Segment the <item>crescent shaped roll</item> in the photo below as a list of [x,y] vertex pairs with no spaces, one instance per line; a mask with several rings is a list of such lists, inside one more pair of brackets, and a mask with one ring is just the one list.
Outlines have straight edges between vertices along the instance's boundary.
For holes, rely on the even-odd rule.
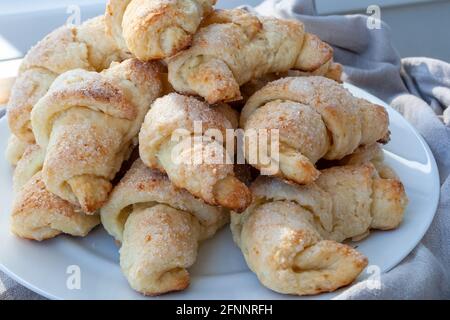
[[19,161],[23,155],[25,151],[31,144],[25,141],[20,139],[16,136],[12,134],[11,134],[8,140],[8,142],[5,154],[6,159],[11,165],[16,166]]
[[197,199],[188,192],[173,185],[164,173],[147,168],[139,158],[124,177],[114,189],[107,203],[101,210],[101,217],[104,228],[117,240],[123,244],[120,250],[120,261],[122,269],[131,286],[136,290],[147,295],[154,295],[185,289],[189,283],[189,274],[187,270],[196,260],[198,245],[199,241],[212,237],[218,229],[225,225],[229,220],[229,213],[222,208],[210,206]]
[[[246,138],[250,138],[251,134],[263,130],[278,130],[280,143],[278,165],[278,176],[302,184],[307,184],[316,180],[320,172],[315,168],[315,164],[319,159],[338,160],[352,153],[361,145],[370,145],[378,142],[387,141],[389,136],[389,119],[386,110],[382,107],[354,97],[340,84],[327,78],[310,76],[312,77],[290,77],[271,82],[249,98],[241,113],[240,126],[244,129]],[[259,169],[264,168],[257,160],[252,164]]]
[[197,30],[203,18],[212,12],[216,0],[109,0],[107,6],[105,15],[106,19],[106,29],[109,35],[113,36],[117,43],[122,49],[130,52],[139,59],[145,61],[165,58],[173,55],[190,45],[192,40],[192,36]]
[[384,153],[382,149],[380,144],[374,142],[374,144],[362,146],[358,148],[355,152],[349,155],[338,161],[338,165],[360,165],[365,163],[370,162],[375,166],[377,171],[381,178],[387,179],[391,179],[400,180],[397,174],[391,167],[384,163]]
[[11,231],[18,236],[24,238],[32,240],[40,241],[52,238],[64,233],[74,236],[85,236],[96,226],[100,223],[100,219],[98,215],[92,216],[85,215],[79,208],[49,192],[43,182],[41,170],[43,165],[45,153],[38,145],[30,145],[25,151],[20,159],[14,172],[13,181],[15,196],[13,203],[11,218]]
[[124,160],[128,158],[132,150],[137,144],[137,136],[145,115],[153,101],[159,96],[161,91],[160,68],[158,64],[141,62],[135,59],[130,59],[121,63],[117,63],[101,73],[87,71],[80,69],[70,71],[58,77],[45,96],[41,98],[32,111],[32,126],[37,142],[46,152],[43,170],[43,179],[49,191],[79,207],[88,214],[92,214],[103,205],[112,187],[111,182]]
[[[147,114],[139,136],[140,155],[143,162],[148,166],[166,173],[174,185],[184,188],[197,197],[212,205],[219,205],[237,211],[244,211],[251,201],[251,195],[247,187],[234,175],[234,157],[230,154],[234,152],[234,144],[232,150],[227,150],[226,144],[227,130],[237,128],[237,115],[228,105],[211,106],[194,98],[172,93],[156,100]],[[214,133],[215,139],[208,139],[208,132]],[[199,132],[195,132],[196,125],[200,127]],[[234,139],[234,129],[231,133]]]
[[367,163],[363,165],[336,167],[324,170],[317,182],[306,186],[294,184],[275,178],[260,176],[251,186],[254,199],[252,205],[242,214],[232,214],[231,227],[235,241],[241,249],[250,268],[265,286],[277,292],[300,295],[308,295],[335,290],[352,282],[367,264],[367,259],[352,248],[339,243],[347,239],[367,236],[370,229],[380,229],[384,230],[396,228],[402,220],[407,203],[407,198],[400,180],[384,179],[378,175],[374,166]]
[[304,31],[304,26],[302,22],[265,17],[258,17],[240,9],[232,10],[217,10],[206,18],[198,32],[194,35],[193,42],[191,47],[168,59],[169,81],[177,92],[200,95],[211,104],[221,101],[233,101],[241,99],[240,86],[253,79],[259,78],[270,73],[285,72],[292,69],[323,75],[327,75],[330,69],[336,69],[333,59],[333,51],[331,47],[323,42],[317,37]]
[[63,26],[53,31],[31,49],[24,58],[20,67],[19,74],[12,89],[8,105],[8,120],[12,133],[25,142],[34,143],[35,139],[31,128],[30,117],[31,110],[41,97],[43,97],[57,76],[67,71],[77,68],[100,71],[108,67],[112,61],[122,61],[127,56],[119,50],[115,44],[113,39],[105,34],[104,18],[100,16],[86,21],[81,26],[67,25]]

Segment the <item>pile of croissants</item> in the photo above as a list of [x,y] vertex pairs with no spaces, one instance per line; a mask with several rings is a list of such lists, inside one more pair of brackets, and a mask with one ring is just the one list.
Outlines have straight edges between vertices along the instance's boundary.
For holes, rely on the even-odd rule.
[[[109,0],[105,14],[78,25],[66,25],[54,30],[29,51],[23,61],[8,104],[8,121],[11,132],[7,153],[8,161],[15,166],[13,185],[15,194],[11,217],[11,230],[19,237],[40,241],[64,234],[83,237],[100,223],[120,246],[120,266],[131,287],[144,295],[157,295],[186,289],[190,281],[188,270],[196,261],[199,243],[210,238],[225,225],[231,225],[232,234],[248,265],[263,285],[279,293],[298,295],[309,295],[333,291],[354,281],[368,263],[367,258],[343,241],[363,239],[372,229],[387,230],[399,227],[408,201],[402,184],[394,171],[385,164],[380,143],[389,142],[389,118],[384,108],[353,96],[340,83],[342,66],[333,62],[333,49],[315,35],[305,32],[302,22],[259,16],[241,9],[215,10],[216,0]],[[174,161],[172,154],[177,146],[171,137],[179,129],[184,129],[186,142],[194,137],[196,122],[201,122],[204,130],[213,129],[224,134],[227,130],[240,129],[245,133],[277,129],[279,133],[279,157],[275,159],[278,169],[271,175],[261,174],[268,164],[259,160],[237,165],[235,161],[205,162]],[[179,156],[213,158],[219,154],[228,156],[226,142],[211,138],[189,147]]]

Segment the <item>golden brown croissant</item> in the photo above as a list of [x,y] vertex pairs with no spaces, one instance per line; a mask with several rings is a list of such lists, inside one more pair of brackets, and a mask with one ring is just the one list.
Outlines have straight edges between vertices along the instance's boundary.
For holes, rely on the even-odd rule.
[[[361,145],[369,145],[379,141],[386,141],[389,136],[388,126],[389,122],[388,115],[384,108],[353,96],[340,84],[327,78],[310,76],[312,77],[289,77],[272,82],[255,93],[247,102],[241,113],[240,125],[245,131],[247,145],[254,135],[258,137],[260,130],[279,130],[279,157],[273,159],[278,165],[278,175],[301,184],[310,183],[319,177],[319,172],[314,165],[320,159],[334,160],[342,158],[352,153]],[[260,169],[265,167],[257,158],[249,163]],[[266,155],[272,157],[278,155]]]
[[32,240],[40,241],[51,238],[63,233],[75,236],[85,236],[96,226],[100,223],[100,219],[98,215],[92,216],[88,216],[81,212],[79,208],[49,192],[46,187],[43,181],[41,171],[45,154],[39,146],[35,145],[31,145],[26,150],[21,158],[18,162],[14,172],[13,181],[14,188],[16,195],[14,199],[11,217],[11,229],[13,233],[20,237]]
[[137,136],[145,115],[154,99],[161,94],[160,68],[158,64],[141,62],[135,59],[129,59],[119,64],[117,63],[101,73],[87,71],[80,69],[70,71],[58,77],[47,93],[35,106],[31,114],[33,131],[37,142],[46,152],[43,170],[43,178],[48,189],[63,199],[81,207],[84,212],[91,214],[101,207],[112,188],[111,181],[138,142]]
[[11,229],[13,233],[20,237],[32,240],[42,241],[56,236],[63,233],[75,236],[85,236],[96,226],[100,223],[99,215],[85,215],[79,208],[49,192],[46,188],[42,178],[41,172],[39,172],[27,182],[14,199],[13,208],[11,218]]
[[[247,187],[235,177],[233,168],[234,158],[231,154],[234,150],[226,150],[226,140],[227,130],[237,128],[237,114],[228,105],[211,106],[194,98],[173,93],[156,100],[146,117],[139,136],[140,156],[144,163],[151,168],[155,168],[167,174],[174,185],[187,190],[197,197],[212,205],[218,205],[238,211],[244,211],[251,201],[251,195]],[[218,131],[221,136],[214,139],[206,139],[209,130]],[[197,125],[201,127],[194,138],[195,129]],[[202,140],[197,143],[196,138]],[[230,133],[234,136],[234,131]]]
[[192,46],[188,49],[167,60],[169,71],[169,80],[177,92],[200,95],[212,104],[221,101],[232,101],[242,99],[239,87],[252,79],[257,79],[268,73],[284,72],[294,69],[326,76],[330,69],[336,69],[333,59],[333,51],[331,47],[312,34],[305,33],[302,22],[263,17],[259,18],[241,9],[233,10],[217,10],[205,19],[201,27],[194,37]]
[[147,295],[155,295],[173,291],[184,290],[189,284],[189,274],[187,269],[196,261],[198,242],[213,236],[217,230],[229,221],[229,213],[222,208],[210,206],[197,199],[188,192],[182,189],[176,188],[164,174],[156,170],[148,169],[139,158],[120,182],[114,189],[107,203],[101,210],[101,219],[106,230],[118,241],[122,243],[120,251],[120,263],[123,271],[131,286],[136,290]]
[[59,28],[48,35],[29,51],[23,60],[8,103],[8,119],[11,130],[20,139],[30,143],[35,142],[30,123],[30,112],[39,99],[47,92],[52,83],[59,74],[77,68],[100,71],[108,67],[112,61],[122,61],[126,55],[120,51],[115,44],[113,39],[105,34],[104,18],[100,16],[87,21],[79,26],[66,25]]
[[252,205],[242,214],[233,213],[231,227],[235,241],[239,245],[250,268],[266,287],[281,293],[308,295],[335,290],[352,282],[367,264],[367,259],[350,247],[339,243],[348,238],[365,236],[370,229],[389,229],[397,227],[402,219],[407,200],[401,181],[380,178],[372,164],[366,165],[337,167],[324,170],[316,183],[304,186],[286,182],[279,179],[260,176],[251,187],[254,197]]
[[106,19],[107,32],[114,37],[118,45],[124,50],[129,51],[141,60],[147,61],[169,57],[190,45],[192,39],[192,35],[196,32],[203,18],[212,12],[216,0],[109,0],[107,6],[105,15]]

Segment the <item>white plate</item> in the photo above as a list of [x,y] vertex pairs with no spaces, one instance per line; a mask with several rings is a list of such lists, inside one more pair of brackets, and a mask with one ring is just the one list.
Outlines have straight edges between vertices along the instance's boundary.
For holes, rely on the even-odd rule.
[[[54,299],[144,299],[146,298],[130,289],[120,270],[118,263],[118,249],[110,236],[100,227],[84,239],[63,236],[41,243],[20,239],[12,235],[9,230],[9,215],[12,196],[11,169],[4,159],[4,152],[9,134],[5,118],[0,120],[0,177],[0,268],[10,276],[32,290],[46,297]],[[385,106],[389,112],[391,123],[392,140],[385,148],[386,160],[398,173],[405,186],[410,202],[406,212],[404,221],[398,230],[386,232],[373,232],[370,237],[358,243],[358,250],[369,258],[369,265],[377,265],[382,272],[390,270],[412,251],[421,239],[431,223],[437,207],[439,196],[439,182],[437,166],[430,150],[424,141],[408,122],[399,114],[380,100],[353,86],[346,85],[355,95]],[[234,245],[228,226],[214,238],[201,246],[197,263],[190,269],[192,277],[190,287],[184,292],[169,294],[153,299],[281,299],[298,298],[275,293],[260,285],[255,275],[249,271],[239,249]],[[66,284],[69,276],[67,269],[73,265],[79,266],[81,273],[81,289],[69,290]],[[338,293],[331,293],[308,298],[330,298]],[[371,276],[365,270],[357,281]]]

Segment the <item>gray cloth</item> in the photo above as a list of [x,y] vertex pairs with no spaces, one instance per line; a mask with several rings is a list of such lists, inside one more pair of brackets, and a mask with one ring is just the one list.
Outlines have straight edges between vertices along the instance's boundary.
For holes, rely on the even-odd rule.
[[[435,156],[440,170],[441,184],[441,199],[436,217],[430,229],[422,241],[408,257],[398,266],[381,277],[381,289],[374,289],[365,282],[358,283],[338,296],[339,299],[450,299],[450,180],[449,176],[450,170],[450,65],[440,61],[424,58],[410,58],[401,60],[391,42],[389,27],[383,23],[380,30],[371,30],[367,28],[367,17],[362,15],[336,16],[316,16],[314,0],[267,0],[254,10],[263,15],[275,15],[279,17],[301,19],[305,24],[308,31],[314,33],[335,47],[335,59],[345,65],[345,80],[367,90],[389,103],[403,114],[418,130],[424,136]],[[32,299],[39,297],[0,273],[0,299],[9,299],[13,298]]]

